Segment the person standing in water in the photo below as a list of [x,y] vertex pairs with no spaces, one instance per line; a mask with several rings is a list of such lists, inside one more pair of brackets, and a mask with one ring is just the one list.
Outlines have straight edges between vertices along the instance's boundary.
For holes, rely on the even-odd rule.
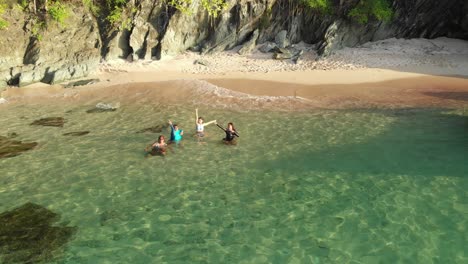
[[165,154],[166,156],[166,151],[167,145],[165,141],[165,137],[162,135],[161,134],[158,138],[158,140],[151,145],[151,148],[145,150],[151,154],[151,155],[155,155],[159,154],[164,156]]
[[229,122],[226,129],[217,124],[216,125],[222,129],[225,133],[225,138],[223,138],[223,142],[226,144],[236,144],[235,138],[238,137],[239,137],[239,135],[232,122]]
[[171,136],[169,144],[170,143],[174,143],[178,144],[182,140],[183,130],[179,129],[178,125],[177,124],[173,124],[171,120],[168,120],[168,122],[171,128]]
[[203,118],[198,116],[198,109],[196,109],[196,137],[197,135],[199,142],[201,138],[205,136],[204,127],[213,123],[216,123],[216,120],[213,120],[209,122],[205,123],[204,122]]

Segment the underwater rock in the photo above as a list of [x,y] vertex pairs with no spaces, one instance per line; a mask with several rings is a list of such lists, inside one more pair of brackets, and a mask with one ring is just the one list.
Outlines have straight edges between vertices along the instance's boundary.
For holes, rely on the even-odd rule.
[[137,132],[138,133],[160,133],[164,131],[168,126],[164,124],[160,124],[152,127],[146,128],[145,128]]
[[86,111],[88,113],[94,113],[111,112],[116,111],[120,106],[120,104],[118,102],[115,106],[111,104],[99,103],[95,106],[95,107]]
[[36,142],[24,143],[20,141],[14,140],[1,136],[0,137],[0,158],[4,158],[13,157],[19,155],[23,152],[30,150],[36,147],[39,144]]
[[59,127],[63,127],[64,123],[66,122],[64,118],[62,117],[48,117],[46,118],[42,118],[38,120],[36,120],[29,125],[33,125],[48,126]]
[[58,225],[52,225],[60,218],[57,214],[39,205],[32,203],[27,203],[17,208],[0,214],[0,259],[2,263],[30,263],[47,262],[58,258],[63,250],[64,245],[71,239],[77,228]]
[[78,131],[76,132],[69,132],[62,134],[65,136],[82,136],[90,133],[90,131]]
[[99,79],[87,79],[85,80],[81,80],[73,82],[71,82],[65,85],[64,88],[70,88],[78,86],[90,85],[91,84],[97,83],[101,80]]
[[15,132],[11,132],[6,135],[10,138],[14,138],[18,136],[19,135]]

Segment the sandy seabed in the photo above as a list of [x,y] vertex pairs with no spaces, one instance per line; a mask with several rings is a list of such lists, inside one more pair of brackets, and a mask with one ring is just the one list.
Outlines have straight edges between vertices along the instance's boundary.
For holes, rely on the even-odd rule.
[[347,48],[338,51],[326,58],[319,58],[310,45],[301,43],[295,46],[305,52],[297,64],[289,60],[279,61],[271,59],[272,54],[260,53],[257,48],[251,55],[243,56],[236,54],[237,49],[219,54],[202,56],[194,53],[187,53],[174,56],[167,55],[161,61],[139,61],[131,63],[120,61],[108,62],[100,65],[99,71],[87,78],[98,78],[100,82],[85,86],[64,89],[62,84],[54,85],[37,84],[21,88],[10,88],[3,92],[2,96],[8,103],[23,102],[33,102],[76,103],[93,102],[151,103],[151,101],[188,102],[218,106],[237,105],[241,107],[270,108],[293,110],[315,108],[325,108],[398,107],[451,107],[458,108],[468,106],[468,41],[440,38],[435,40],[419,39],[392,39],[364,44],[356,48]]

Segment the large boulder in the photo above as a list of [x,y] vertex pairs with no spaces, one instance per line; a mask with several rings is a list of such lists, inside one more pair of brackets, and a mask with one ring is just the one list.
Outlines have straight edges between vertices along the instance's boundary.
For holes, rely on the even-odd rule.
[[245,42],[243,46],[238,52],[241,55],[245,55],[251,53],[254,49],[256,45],[256,42],[259,36],[259,31],[258,29],[254,31],[250,39],[246,42]]
[[266,53],[271,52],[277,49],[279,47],[275,44],[277,43],[269,42],[267,42],[263,44],[259,49],[261,52]]
[[282,30],[276,35],[275,40],[276,45],[280,48],[285,48],[289,46],[290,44],[289,40],[287,36],[287,32],[286,30]]

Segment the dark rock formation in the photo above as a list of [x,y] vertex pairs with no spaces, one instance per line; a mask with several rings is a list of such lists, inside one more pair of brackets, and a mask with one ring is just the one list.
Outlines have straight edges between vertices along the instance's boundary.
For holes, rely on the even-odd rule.
[[90,131],[79,131],[75,132],[69,132],[62,134],[65,136],[81,136],[86,135],[90,133]]
[[143,129],[138,131],[137,133],[160,133],[168,128],[169,127],[165,124],[161,124],[152,127],[146,128]]
[[[37,142],[33,142],[25,143],[20,141],[14,140],[1,136],[0,137],[0,158],[5,158],[17,156],[21,154],[21,153],[35,148],[38,144]],[[10,136],[13,137],[15,136]]]
[[65,85],[64,88],[70,88],[80,86],[88,85],[96,83],[100,81],[99,79],[84,79],[86,80],[82,80],[71,82]]
[[28,20],[27,14],[13,8],[9,14],[14,18],[10,22],[9,29],[1,34],[6,33],[6,37],[0,36],[0,86],[7,84],[21,86],[36,82],[55,83],[74,78],[83,77],[94,71],[100,59],[98,47],[100,43],[100,38],[96,23],[92,17],[77,6],[73,11],[75,15],[68,18],[66,26],[62,26],[56,23],[50,23],[46,30],[41,30],[36,21]]
[[48,126],[59,127],[63,127],[63,126],[66,121],[63,117],[46,117],[48,118],[43,118],[33,121],[30,125]]
[[38,263],[56,260],[64,249],[65,244],[70,240],[76,231],[76,227],[70,227],[53,224],[60,218],[57,214],[39,205],[32,203],[27,203],[17,208],[0,214],[0,259],[2,263]]

